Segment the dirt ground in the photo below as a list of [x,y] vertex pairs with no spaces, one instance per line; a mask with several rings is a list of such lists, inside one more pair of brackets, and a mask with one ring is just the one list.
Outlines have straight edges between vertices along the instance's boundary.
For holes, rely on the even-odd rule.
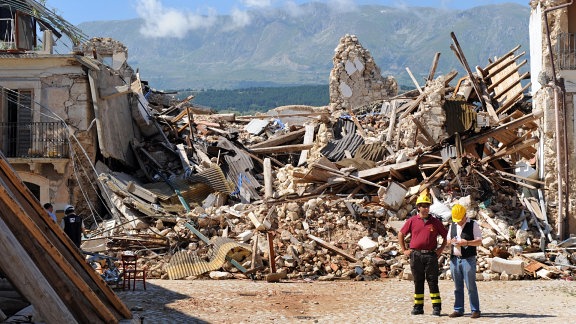
[[116,291],[120,297],[133,312],[134,318],[131,323],[362,323],[441,323],[445,322],[462,323],[539,323],[545,321],[549,323],[572,323],[576,317],[576,283],[564,280],[502,281],[478,282],[481,303],[482,317],[478,319],[470,319],[467,297],[465,317],[452,319],[447,316],[453,311],[453,281],[440,280],[441,295],[443,302],[442,317],[431,316],[431,303],[426,289],[425,315],[411,316],[413,286],[411,281],[388,279],[380,281],[335,281],[331,282],[285,281],[278,283],[268,283],[264,281],[236,280],[147,280],[147,291],[138,286],[136,291]]

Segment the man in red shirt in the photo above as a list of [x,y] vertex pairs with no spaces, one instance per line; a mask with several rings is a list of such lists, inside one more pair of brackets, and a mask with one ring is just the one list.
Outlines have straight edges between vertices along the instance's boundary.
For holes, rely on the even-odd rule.
[[[414,305],[411,315],[418,315],[424,313],[424,284],[427,280],[433,308],[433,315],[440,316],[441,310],[441,300],[438,283],[439,270],[438,259],[446,245],[447,229],[439,219],[430,216],[429,209],[432,202],[430,197],[424,193],[417,198],[416,205],[418,210],[418,214],[411,217],[405,222],[398,235],[399,245],[404,255],[410,258],[410,265],[415,286],[414,301]],[[409,249],[406,247],[405,236],[411,234]],[[442,237],[442,243],[438,247],[438,236]]]

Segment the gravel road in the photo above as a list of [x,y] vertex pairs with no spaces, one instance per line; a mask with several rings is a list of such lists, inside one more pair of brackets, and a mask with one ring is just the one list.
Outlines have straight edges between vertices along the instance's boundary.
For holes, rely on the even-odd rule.
[[573,323],[576,316],[576,283],[562,280],[508,281],[478,281],[481,305],[482,318],[470,320],[468,307],[465,317],[455,318],[447,317],[453,310],[453,281],[441,280],[440,286],[443,302],[442,317],[431,316],[431,304],[426,290],[425,315],[411,316],[413,286],[411,281],[388,279],[377,281],[334,281],[330,282],[288,281],[277,283],[236,279],[232,280],[147,280],[147,291],[138,286],[136,291],[116,291],[120,297],[133,312],[134,318],[131,323],[400,323],[505,323]]

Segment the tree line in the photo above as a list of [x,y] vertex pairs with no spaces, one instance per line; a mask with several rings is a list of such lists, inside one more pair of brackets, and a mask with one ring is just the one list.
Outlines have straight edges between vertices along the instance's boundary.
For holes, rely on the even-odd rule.
[[182,100],[190,95],[194,95],[193,103],[201,106],[208,107],[218,112],[233,112],[243,115],[251,115],[257,112],[264,112],[280,106],[291,105],[299,105],[324,106],[329,104],[329,89],[328,85],[302,85],[300,86],[272,87],[260,87],[240,89],[218,90],[211,89],[203,90],[184,90],[178,91],[178,99]]

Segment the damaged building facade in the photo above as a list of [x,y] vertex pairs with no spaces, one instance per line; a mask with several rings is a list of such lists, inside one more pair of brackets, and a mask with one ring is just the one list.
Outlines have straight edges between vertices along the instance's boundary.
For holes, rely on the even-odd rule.
[[573,168],[576,162],[575,137],[575,119],[576,69],[575,39],[576,27],[576,4],[571,1],[531,1],[530,40],[532,91],[534,106],[542,107],[544,112],[541,127],[542,142],[540,148],[542,152],[539,159],[538,177],[545,181],[547,189],[544,193],[547,203],[549,214],[556,225],[556,234],[565,239],[576,232],[576,183],[573,179],[576,175]]
[[[131,83],[137,79],[135,73],[127,64],[127,49],[121,44],[110,39],[94,39],[89,41],[82,32],[36,2],[17,1],[1,4],[0,12],[3,16],[0,63],[0,84],[1,88],[0,113],[0,148],[28,187],[41,203],[52,202],[59,217],[65,205],[79,202],[80,211],[86,214],[99,213],[98,198],[94,190],[81,190],[95,181],[92,171],[78,173],[79,169],[91,170],[97,158],[115,161],[132,168],[135,164],[129,148],[131,139],[139,137],[141,132],[134,120],[140,120],[145,130],[146,122],[144,117],[133,119],[132,110],[146,101],[142,95],[134,94],[141,90],[138,81],[133,92]],[[66,55],[55,53],[54,42],[61,37],[66,37],[72,41]]]

